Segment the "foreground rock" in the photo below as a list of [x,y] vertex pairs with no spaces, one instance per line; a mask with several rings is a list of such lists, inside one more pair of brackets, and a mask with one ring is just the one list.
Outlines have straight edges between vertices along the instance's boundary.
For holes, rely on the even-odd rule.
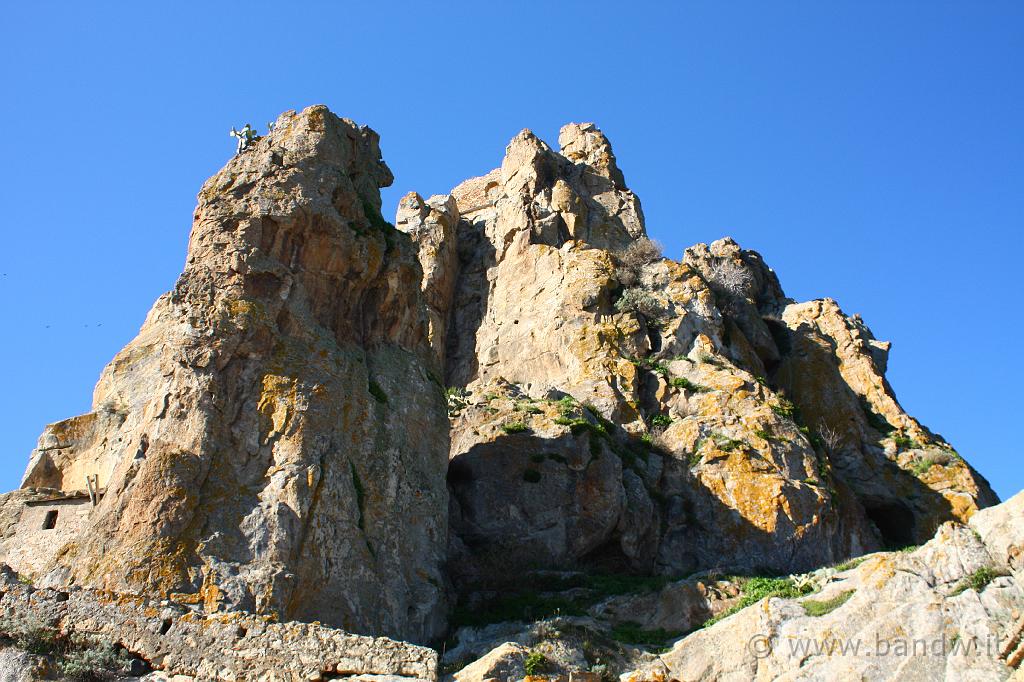
[[[409,238],[381,219],[379,188],[392,182],[373,131],[314,107],[280,116],[274,132],[231,160],[200,192],[185,269],[172,292],[158,299],[138,336],[106,367],[94,393],[94,412],[46,427],[25,475],[24,487],[51,489],[49,508],[28,507],[14,500],[23,523],[15,524],[5,554],[17,569],[55,585],[80,585],[202,603],[208,612],[242,609],[287,620],[317,620],[351,630],[425,641],[443,632],[445,611],[442,570],[447,538],[447,497],[444,480],[448,447],[448,428],[425,307],[418,290],[422,274]],[[40,550],[29,553],[15,551],[32,543]]]
[[[244,614],[204,614],[181,605],[82,589],[67,591],[34,588],[21,582],[9,568],[0,565],[0,623],[7,628],[13,622],[25,622],[69,636],[87,635],[119,646],[166,675],[181,675],[204,680],[305,680],[357,678],[361,675],[386,675],[412,680],[432,680],[436,677],[437,655],[433,650],[386,639],[353,635],[316,624],[278,623],[264,617]],[[9,648],[0,654],[0,663],[24,669],[33,665],[24,653]]]
[[676,679],[689,681],[772,680],[998,680],[1012,677],[1024,658],[1024,496],[1023,492],[1006,503],[976,514],[968,526],[945,524],[934,539],[912,553],[874,554],[852,569],[837,574],[820,592],[799,600],[769,599],[750,607],[680,641],[656,662],[622,677],[627,681]]

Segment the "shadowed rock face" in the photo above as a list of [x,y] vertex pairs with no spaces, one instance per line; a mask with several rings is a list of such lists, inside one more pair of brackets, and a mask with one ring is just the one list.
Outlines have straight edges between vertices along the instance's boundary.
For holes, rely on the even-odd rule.
[[[998,501],[988,486],[946,443],[903,412],[884,376],[888,344],[875,340],[860,318],[847,316],[830,299],[799,304],[786,297],[775,274],[758,255],[727,239],[688,248],[680,262],[655,257],[625,282],[621,254],[646,232],[638,200],[628,189],[605,136],[590,123],[563,127],[557,153],[527,130],[512,139],[499,169],[460,184],[449,196],[405,199],[398,222],[417,242],[424,271],[444,274],[423,280],[434,316],[432,327],[444,333],[446,382],[469,393],[453,417],[450,480],[453,566],[468,575],[508,566],[509,556],[564,568],[593,563],[646,572],[683,573],[706,568],[800,571],[886,546],[923,542],[944,520],[969,518],[975,510]],[[661,311],[656,318],[617,306],[625,288],[639,283]],[[569,395],[576,406],[555,402]]]
[[409,238],[381,219],[379,189],[392,181],[373,131],[337,117],[322,106],[280,116],[274,132],[231,160],[200,191],[185,269],[172,292],[158,299],[138,336],[106,368],[96,388],[92,414],[48,427],[26,473],[26,486],[85,489],[85,475],[99,475],[103,497],[81,537],[58,551],[49,568],[50,580],[203,602],[207,610],[242,609],[420,641],[436,636],[445,626],[441,568],[446,542],[448,427],[436,361],[429,345],[427,312],[419,291],[422,274]]

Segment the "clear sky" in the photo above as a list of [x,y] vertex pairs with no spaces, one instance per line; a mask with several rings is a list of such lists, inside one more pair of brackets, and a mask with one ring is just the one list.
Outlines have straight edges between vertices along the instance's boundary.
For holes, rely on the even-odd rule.
[[462,180],[497,167],[509,138],[526,126],[555,146],[559,127],[569,121],[594,121],[609,135],[628,183],[641,196],[649,230],[675,259],[691,244],[729,235],[765,256],[790,296],[802,300],[831,295],[849,313],[860,312],[879,338],[893,341],[889,376],[904,407],[955,445],[1006,498],[1024,487],[1021,372],[1024,164],[1024,3],[1018,2],[606,2],[346,2],[6,3],[0,27],[1,248],[0,253],[0,353],[6,367],[0,401],[0,489],[14,488],[44,424],[87,411],[100,369],[137,331],[154,299],[172,286],[182,267],[196,192],[234,152],[228,129],[250,121],[262,128],[281,111],[319,103],[377,130],[396,181],[383,195],[388,217],[404,192],[443,193]]

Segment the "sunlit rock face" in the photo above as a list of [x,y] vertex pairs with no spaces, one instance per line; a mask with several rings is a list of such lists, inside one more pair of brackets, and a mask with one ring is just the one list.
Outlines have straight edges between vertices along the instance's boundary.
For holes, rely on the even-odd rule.
[[391,184],[392,175],[382,160],[376,133],[318,107],[281,115],[273,132],[239,154],[204,185],[199,195],[185,268],[173,290],[157,301],[138,336],[106,367],[95,391],[93,413],[47,427],[26,473],[25,486],[85,490],[87,476],[96,476],[102,495],[87,524],[72,541],[57,547],[43,571],[53,581],[202,602],[207,610],[240,609],[422,641],[442,633],[445,610],[441,569],[447,541],[446,463],[449,447],[440,366],[430,345],[429,322],[419,285],[423,276],[410,239],[381,218],[379,188]]
[[[517,561],[567,567],[593,563],[646,572],[683,573],[708,567],[780,571],[801,570],[879,548],[923,542],[947,519],[966,520],[977,509],[997,502],[987,483],[944,442],[903,412],[884,376],[888,344],[875,340],[860,318],[846,316],[832,300],[794,303],[761,257],[728,239],[688,248],[679,261],[656,257],[630,266],[630,247],[647,236],[639,200],[627,187],[607,138],[593,124],[569,124],[561,132],[557,152],[526,130],[511,140],[499,169],[460,184],[449,196],[405,198],[397,222],[416,239],[432,313],[436,339],[444,335],[446,384],[466,391],[453,412],[450,468],[452,549],[456,571],[471,574]],[[623,304],[629,296],[646,300],[644,312]]]
[[[451,590],[540,567],[675,576],[713,568],[742,573],[802,571],[875,550],[923,543],[947,521],[964,522],[997,500],[986,482],[942,439],[902,411],[885,376],[888,346],[830,299],[795,303],[760,256],[725,238],[666,259],[649,244],[639,200],[628,187],[606,136],[592,124],[567,124],[554,150],[527,130],[512,139],[499,168],[437,196],[404,195],[393,226],[382,218],[379,190],[393,180],[372,131],[313,106],[280,116],[272,133],[238,154],[200,192],[184,271],[172,291],[157,301],[138,336],[108,364],[96,387],[92,412],[47,427],[30,459],[22,490],[0,499],[0,558],[43,585],[73,585],[166,598],[209,612],[240,610],[424,642],[444,635]],[[701,615],[707,596],[691,584],[681,599]]]

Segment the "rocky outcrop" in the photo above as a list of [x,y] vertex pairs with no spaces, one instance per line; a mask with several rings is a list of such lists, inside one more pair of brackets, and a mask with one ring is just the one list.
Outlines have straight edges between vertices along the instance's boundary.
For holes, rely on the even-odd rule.
[[432,197],[427,200],[411,192],[400,200],[396,221],[396,227],[411,236],[418,248],[418,257],[423,270],[421,287],[425,297],[429,319],[430,344],[439,363],[443,363],[447,339],[447,326],[457,273],[458,261],[455,232],[459,217],[458,207],[452,197]]
[[[20,580],[9,568],[0,565],[0,628],[22,621],[67,637],[87,636],[119,647],[165,675],[181,675],[203,680],[287,680],[358,679],[364,675],[383,675],[409,680],[434,680],[437,672],[437,654],[433,650],[383,638],[352,635],[314,623],[278,623],[266,617],[244,614],[206,614],[184,605],[77,588],[66,591],[33,588]],[[0,654],[0,665],[28,667],[24,654],[10,649]]]
[[611,564],[622,570],[682,574],[713,567],[742,571],[799,571],[881,548],[924,541],[947,519],[967,520],[974,511],[997,501],[988,486],[946,443],[903,413],[884,377],[887,344],[875,340],[859,318],[848,318],[830,300],[794,304],[760,256],[727,239],[688,248],[680,262],[644,254],[645,229],[639,203],[627,186],[606,138],[591,123],[563,127],[557,153],[526,130],[511,140],[500,168],[461,184],[447,197],[403,199],[398,219],[419,243],[424,272],[441,273],[423,281],[436,329],[447,335],[444,376],[454,395],[450,469],[452,554],[457,573],[487,572],[486,564],[531,563],[563,568]]
[[780,336],[790,349],[774,376],[799,408],[805,421],[830,439],[830,460],[838,478],[848,485],[890,544],[920,544],[931,537],[940,523],[947,518],[968,519],[976,509],[997,503],[997,499],[988,486],[941,436],[934,435],[901,409],[885,376],[889,343],[877,341],[859,316],[846,316],[834,300],[827,299],[788,305],[781,316],[787,330]]
[[622,677],[625,682],[648,680],[834,680],[838,679],[919,680],[1009,679],[1024,659],[1024,585],[1019,552],[1024,543],[1024,492],[1004,504],[976,513],[967,526],[946,523],[932,540],[912,553],[874,554],[855,567],[836,573],[819,593],[798,600],[774,598],[762,601],[686,638],[649,665]]
[[273,132],[231,160],[200,191],[185,268],[173,291],[157,300],[138,336],[106,367],[95,391],[92,413],[47,427],[30,461],[25,486],[86,490],[86,476],[95,476],[102,495],[85,529],[61,547],[43,572],[49,585],[75,584],[202,603],[209,612],[240,609],[294,620],[317,620],[351,630],[424,641],[443,632],[445,607],[441,569],[447,537],[445,476],[448,430],[438,364],[430,344],[430,325],[419,289],[423,275],[410,239],[381,218],[379,188],[392,182],[374,132],[317,107],[281,115]]
[[[947,442],[905,413],[885,377],[889,346],[829,299],[795,303],[760,256],[727,239],[688,248],[676,262],[647,240],[641,203],[628,187],[607,139],[593,124],[565,125],[556,151],[526,130],[510,141],[500,167],[434,198],[408,193],[399,204],[395,228],[381,217],[379,188],[392,182],[373,131],[315,107],[281,116],[272,132],[237,155],[200,192],[185,268],[173,291],[157,300],[138,336],[103,370],[90,413],[47,426],[30,458],[22,490],[0,499],[0,557],[44,587],[95,589],[184,605],[177,622],[282,621],[281,641],[323,639],[317,621],[352,631],[428,641],[444,635],[452,585],[459,655],[478,656],[513,641],[492,657],[462,671],[464,679],[521,674],[528,654],[541,653],[566,675],[599,675],[628,666],[658,676],[642,646],[675,638],[737,602],[748,575],[802,572],[882,549],[933,541],[930,555],[877,555],[863,566],[888,566],[877,575],[914,574],[913,558],[931,561],[946,578],[919,572],[928,587],[886,586],[862,572],[844,572],[839,582],[920,607],[960,569],[964,577],[988,554],[1016,569],[1021,549],[1012,525],[976,512],[998,501],[987,484]],[[294,674],[405,675],[322,660],[298,643]],[[811,627],[792,602],[756,627]],[[490,633],[490,607],[504,619],[542,620],[559,638],[525,622]],[[724,658],[708,667],[717,675],[749,675],[749,661]],[[682,641],[717,637],[725,623],[747,622],[750,610]],[[142,630],[110,612],[111,632]],[[634,593],[620,581],[653,578],[653,587]],[[959,525],[969,520],[994,539],[979,541]],[[509,596],[534,599],[513,615]],[[184,675],[207,674],[199,657]]]

